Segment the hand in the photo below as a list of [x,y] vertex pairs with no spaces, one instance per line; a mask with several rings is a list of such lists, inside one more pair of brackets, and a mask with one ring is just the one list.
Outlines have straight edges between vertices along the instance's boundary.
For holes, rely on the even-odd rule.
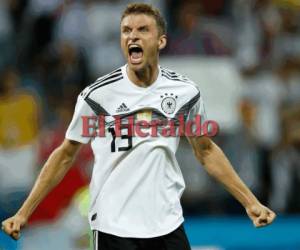
[[2,222],[2,230],[7,234],[13,238],[14,240],[18,240],[20,237],[20,231],[22,227],[26,224],[27,220],[22,216],[17,214],[14,216],[9,218]]
[[255,227],[262,227],[271,224],[276,217],[276,215],[273,211],[259,203],[254,205],[253,205],[248,208],[246,208],[246,211],[250,219],[252,220]]

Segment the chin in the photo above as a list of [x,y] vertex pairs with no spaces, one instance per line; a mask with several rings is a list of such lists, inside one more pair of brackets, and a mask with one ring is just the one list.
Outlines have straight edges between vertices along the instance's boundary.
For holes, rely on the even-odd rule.
[[133,64],[129,62],[128,63],[129,67],[134,71],[139,71],[145,68],[145,63],[142,62],[142,63],[137,64]]

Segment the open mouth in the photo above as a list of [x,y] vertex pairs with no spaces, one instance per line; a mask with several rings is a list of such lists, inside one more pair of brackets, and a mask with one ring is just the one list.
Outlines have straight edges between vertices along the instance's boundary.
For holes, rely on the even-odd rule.
[[139,45],[133,44],[134,45],[129,45],[129,49],[128,49],[130,60],[130,61],[132,64],[136,64],[141,63],[143,56],[143,50]]

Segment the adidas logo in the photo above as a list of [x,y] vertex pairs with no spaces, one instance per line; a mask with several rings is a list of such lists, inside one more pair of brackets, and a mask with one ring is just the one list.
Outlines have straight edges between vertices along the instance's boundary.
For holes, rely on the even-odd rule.
[[130,110],[126,105],[125,103],[122,103],[117,109],[116,111],[117,113],[129,111]]

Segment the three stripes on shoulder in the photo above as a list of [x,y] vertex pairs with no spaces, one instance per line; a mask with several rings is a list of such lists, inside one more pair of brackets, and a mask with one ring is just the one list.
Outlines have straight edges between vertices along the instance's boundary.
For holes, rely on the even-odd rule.
[[[123,69],[119,68],[104,76],[99,78],[85,89],[81,92],[81,95],[84,99],[89,97],[90,94],[97,89],[104,86],[115,82],[120,80],[124,78],[123,75],[122,70]],[[175,72],[161,67],[162,76],[170,80],[179,81],[194,84],[191,80],[186,77]]]
[[124,78],[120,67],[112,72],[102,77],[98,78],[95,82],[90,85],[83,91],[82,91],[81,95],[84,99],[88,98],[91,93],[97,89],[104,86],[120,80]]

